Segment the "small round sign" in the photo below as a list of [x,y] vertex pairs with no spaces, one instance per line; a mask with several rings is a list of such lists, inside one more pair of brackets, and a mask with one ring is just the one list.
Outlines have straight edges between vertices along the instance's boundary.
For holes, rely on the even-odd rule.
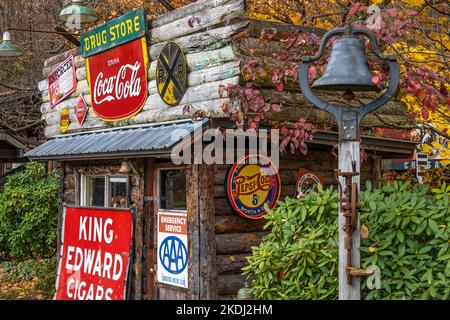
[[271,160],[261,155],[251,155],[241,159],[230,169],[227,179],[227,193],[229,201],[234,210],[245,218],[254,219],[261,219],[266,213],[265,204],[267,204],[269,209],[274,208],[280,196],[281,190],[281,183],[279,174],[277,169]]
[[180,103],[186,91],[187,75],[186,58],[182,50],[177,43],[169,42],[163,49],[157,61],[157,69],[156,80],[158,93],[163,101],[170,106],[175,106]]
[[318,174],[314,174],[306,170],[301,168],[298,173],[298,178],[296,186],[295,195],[296,198],[302,195],[306,194],[311,191],[318,191],[318,185],[324,185],[324,178]]

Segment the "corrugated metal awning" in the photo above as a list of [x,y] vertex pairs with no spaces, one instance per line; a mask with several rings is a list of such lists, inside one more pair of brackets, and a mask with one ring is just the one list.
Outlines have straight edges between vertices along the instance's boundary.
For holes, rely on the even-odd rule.
[[[101,158],[107,158],[137,156],[160,156],[169,155],[173,147],[182,141],[187,136],[191,135],[197,130],[202,130],[209,121],[206,119],[201,121],[186,120],[174,122],[124,127],[75,134],[63,135],[59,136],[41,145],[24,155],[32,160],[65,160]],[[185,135],[174,141],[172,138],[172,133],[179,129],[184,130]]]

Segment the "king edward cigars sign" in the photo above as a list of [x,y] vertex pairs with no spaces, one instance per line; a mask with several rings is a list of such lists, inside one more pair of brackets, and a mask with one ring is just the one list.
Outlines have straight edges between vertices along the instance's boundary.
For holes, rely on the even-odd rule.
[[91,94],[91,101],[92,109],[99,118],[105,121],[118,121],[127,119],[139,113],[144,105],[147,98],[147,78],[148,58],[146,36],[146,22],[144,10],[140,9],[129,13],[121,17],[111,21],[89,32],[81,37],[81,48],[82,54],[86,59],[87,73]]

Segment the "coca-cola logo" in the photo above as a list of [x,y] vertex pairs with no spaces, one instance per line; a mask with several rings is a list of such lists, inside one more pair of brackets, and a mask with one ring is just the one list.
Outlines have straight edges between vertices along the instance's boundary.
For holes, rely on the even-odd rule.
[[141,63],[137,62],[133,65],[128,64],[121,67],[117,75],[105,78],[103,71],[99,74],[95,82],[94,89],[94,99],[96,104],[101,104],[106,101],[110,102],[116,100],[125,99],[129,97],[135,97],[140,95],[142,89],[141,86],[141,79],[137,76],[138,72],[141,67]]
[[108,121],[117,121],[126,119],[135,115],[141,110],[147,97],[147,54],[145,38],[141,38],[120,46],[88,58],[89,78],[91,93],[92,108],[96,115],[103,120]]

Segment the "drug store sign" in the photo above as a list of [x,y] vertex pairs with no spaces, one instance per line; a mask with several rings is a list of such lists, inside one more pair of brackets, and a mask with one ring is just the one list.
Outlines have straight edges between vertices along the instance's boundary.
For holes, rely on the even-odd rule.
[[111,210],[84,208],[73,208],[67,207],[64,211],[64,219],[63,223],[61,257],[59,262],[56,295],[56,300],[122,300],[126,298],[126,281],[129,267],[133,226],[132,212],[128,210]]
[[127,14],[95,29],[81,37],[81,52],[86,59],[87,73],[91,94],[91,101],[92,109],[98,118],[104,121],[112,122],[128,119],[141,111],[147,98],[147,79],[148,59],[146,35],[146,22],[144,10],[137,10]]

